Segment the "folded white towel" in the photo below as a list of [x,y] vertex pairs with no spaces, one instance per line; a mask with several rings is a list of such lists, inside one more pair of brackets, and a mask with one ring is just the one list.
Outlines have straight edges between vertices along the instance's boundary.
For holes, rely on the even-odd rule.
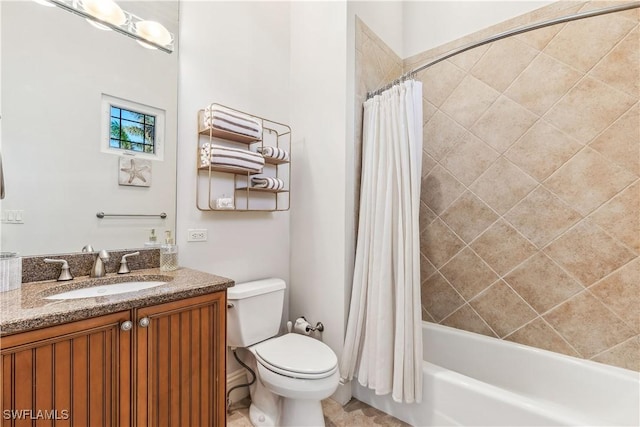
[[206,107],[204,111],[204,123],[205,127],[213,127],[224,130],[229,131],[258,139],[262,138],[262,126],[261,122],[248,115],[226,108],[213,104]]
[[265,162],[263,157],[258,153],[247,150],[213,145],[206,143],[200,148],[200,160],[202,166],[208,166],[210,162],[213,165],[238,167],[253,172],[262,172]]
[[280,190],[284,189],[284,183],[282,179],[271,177],[252,177],[251,181],[254,188],[260,188],[276,190]]
[[265,157],[281,160],[289,160],[289,152],[281,148],[269,146],[264,147],[258,147],[257,151],[261,153]]

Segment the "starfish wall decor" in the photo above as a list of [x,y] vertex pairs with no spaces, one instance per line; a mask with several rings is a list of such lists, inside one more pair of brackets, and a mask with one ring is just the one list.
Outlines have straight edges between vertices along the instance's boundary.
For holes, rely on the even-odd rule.
[[144,159],[138,159],[127,157],[121,157],[119,164],[119,185],[151,187],[151,161]]

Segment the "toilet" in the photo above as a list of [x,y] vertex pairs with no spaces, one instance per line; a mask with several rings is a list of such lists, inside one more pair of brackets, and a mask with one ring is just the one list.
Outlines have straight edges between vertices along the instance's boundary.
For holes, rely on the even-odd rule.
[[282,279],[271,278],[239,284],[227,289],[228,308],[227,313],[227,345],[231,348],[246,348],[245,361],[256,374],[257,380],[250,388],[251,401],[250,418],[254,426],[325,426],[321,401],[334,393],[339,383],[338,360],[334,352],[323,342],[302,334],[290,333],[278,337],[284,301],[285,283]]

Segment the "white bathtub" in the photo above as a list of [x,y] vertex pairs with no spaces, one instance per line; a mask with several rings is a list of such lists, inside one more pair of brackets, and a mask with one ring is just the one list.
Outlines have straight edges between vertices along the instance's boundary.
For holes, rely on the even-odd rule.
[[398,404],[388,396],[376,396],[373,391],[361,386],[354,379],[353,396],[414,426],[462,425],[467,426],[558,426],[562,425],[591,426],[640,426],[640,373],[605,365],[426,322],[423,327],[424,362],[423,398],[421,404]]

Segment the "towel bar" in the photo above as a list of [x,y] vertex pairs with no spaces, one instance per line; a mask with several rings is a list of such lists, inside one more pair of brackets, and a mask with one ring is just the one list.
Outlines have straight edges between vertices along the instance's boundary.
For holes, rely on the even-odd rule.
[[159,217],[163,219],[164,219],[168,216],[167,215],[164,211],[159,214],[106,214],[103,212],[97,212],[96,216],[101,219],[107,217]]

